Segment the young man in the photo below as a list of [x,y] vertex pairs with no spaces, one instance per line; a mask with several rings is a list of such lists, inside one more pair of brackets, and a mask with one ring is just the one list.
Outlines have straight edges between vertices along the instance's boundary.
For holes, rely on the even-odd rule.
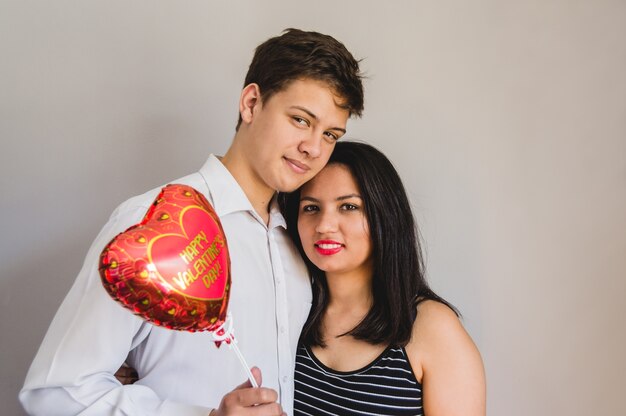
[[[246,78],[239,102],[240,117],[232,144],[222,159],[212,155],[198,172],[172,182],[190,185],[205,195],[215,209],[223,225],[231,254],[232,286],[229,308],[234,320],[239,347],[249,363],[263,371],[262,387],[252,389],[247,383],[237,386],[247,378],[234,353],[226,347],[217,349],[209,334],[174,331],[151,325],[127,311],[110,298],[99,281],[98,260],[101,250],[115,235],[141,220],[161,188],[133,198],[118,207],[94,242],[74,285],[58,311],[32,364],[20,395],[23,406],[31,414],[60,415],[78,414],[87,415],[223,415],[232,414],[279,415],[282,411],[292,414],[294,356],[299,333],[309,311],[311,294],[306,268],[289,239],[275,200],[276,191],[291,191],[313,177],[326,163],[338,139],[344,134],[349,116],[362,114],[363,92],[358,63],[340,42],[327,35],[290,29],[279,36],[268,40],[257,48]],[[113,374],[125,361],[138,371],[139,380],[131,385],[121,385]],[[260,370],[254,369],[255,378],[260,381]]]

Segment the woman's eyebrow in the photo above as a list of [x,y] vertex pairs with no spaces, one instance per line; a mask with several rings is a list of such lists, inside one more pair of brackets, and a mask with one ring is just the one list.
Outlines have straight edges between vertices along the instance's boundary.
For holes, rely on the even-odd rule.
[[362,200],[363,198],[358,194],[349,194],[347,195],[338,197],[336,200],[343,200],[353,198],[358,198]]
[[[352,198],[364,199],[358,194],[347,194],[349,195],[339,196],[334,200],[338,201],[344,200]],[[319,200],[313,197],[309,196],[304,196],[300,198],[301,203],[303,201],[308,201],[317,203],[320,201]]]

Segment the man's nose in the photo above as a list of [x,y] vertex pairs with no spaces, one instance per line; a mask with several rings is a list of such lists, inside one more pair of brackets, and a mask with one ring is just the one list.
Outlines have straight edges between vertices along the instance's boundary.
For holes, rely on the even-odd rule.
[[323,138],[314,130],[310,130],[301,140],[298,148],[300,152],[305,153],[311,158],[318,158],[321,154],[321,150],[322,142]]

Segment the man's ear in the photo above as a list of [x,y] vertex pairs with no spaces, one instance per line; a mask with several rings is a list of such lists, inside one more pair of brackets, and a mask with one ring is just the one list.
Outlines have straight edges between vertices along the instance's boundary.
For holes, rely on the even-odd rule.
[[255,113],[261,106],[261,98],[260,87],[255,83],[251,83],[244,87],[241,93],[239,105],[240,114],[243,122],[246,123],[250,123],[254,117]]

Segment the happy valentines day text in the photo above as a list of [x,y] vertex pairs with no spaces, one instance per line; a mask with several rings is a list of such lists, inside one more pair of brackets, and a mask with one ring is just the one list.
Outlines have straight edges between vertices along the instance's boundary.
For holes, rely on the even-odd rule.
[[179,255],[187,265],[193,263],[193,267],[183,272],[178,272],[177,276],[173,277],[174,282],[184,291],[193,283],[200,278],[207,288],[216,280],[222,271],[220,262],[215,262],[225,244],[223,237],[218,233],[210,243],[204,231],[200,231],[191,241]]

